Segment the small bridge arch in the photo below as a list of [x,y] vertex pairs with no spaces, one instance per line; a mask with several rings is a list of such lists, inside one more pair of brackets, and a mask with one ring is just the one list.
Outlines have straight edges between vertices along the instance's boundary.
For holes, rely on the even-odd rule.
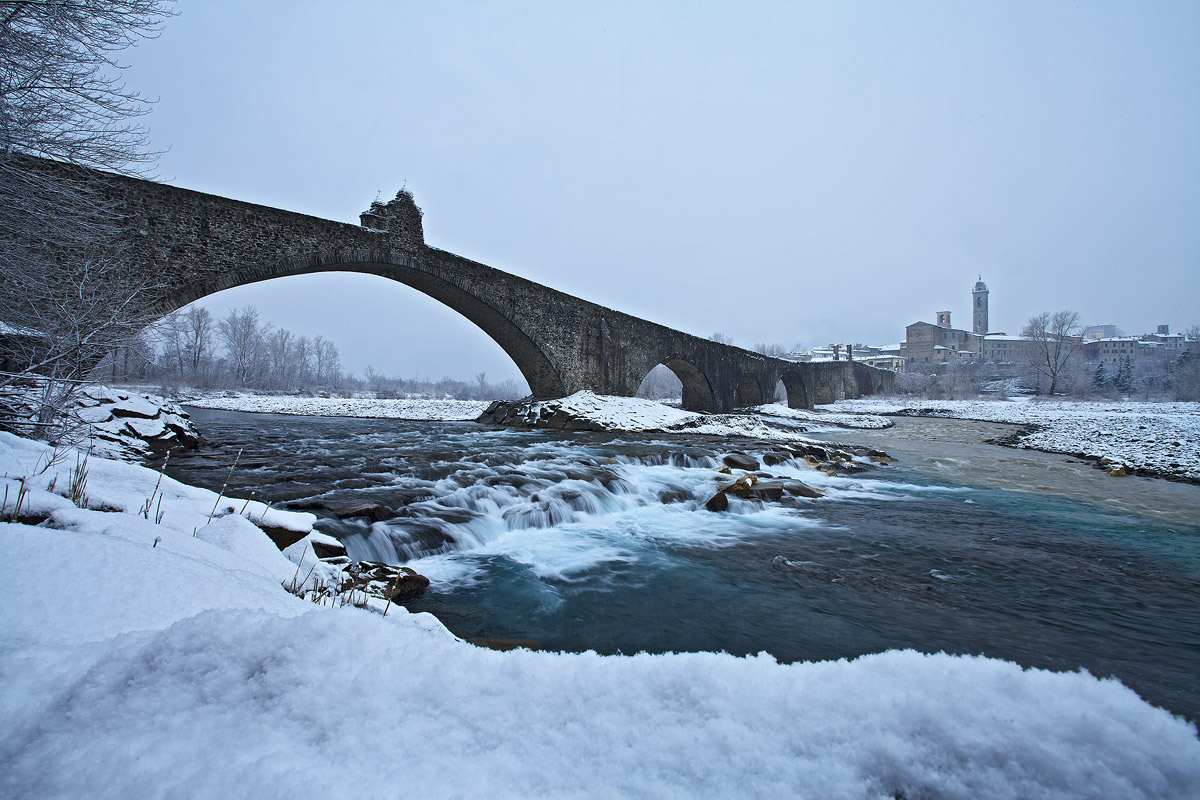
[[743,373],[737,384],[735,403],[737,407],[742,408],[760,405],[766,402],[761,385],[756,377],[751,372]]

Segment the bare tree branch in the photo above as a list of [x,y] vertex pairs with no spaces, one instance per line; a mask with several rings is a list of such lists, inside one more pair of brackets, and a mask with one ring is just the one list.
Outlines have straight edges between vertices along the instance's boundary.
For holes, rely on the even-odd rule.
[[[0,275],[0,355],[15,374],[36,375],[71,388],[113,348],[129,343],[153,319],[145,309],[153,305],[156,286],[129,269],[122,213],[106,194],[104,180],[72,167],[76,165],[137,174],[157,157],[147,149],[146,130],[136,121],[150,110],[150,102],[125,86],[115,54],[145,38],[156,36],[168,11],[161,0],[0,0]],[[0,377],[0,389],[23,383],[15,377]],[[0,401],[0,422],[13,411]]]
[[1030,340],[1029,351],[1029,364],[1038,375],[1046,377],[1049,381],[1048,394],[1053,395],[1056,391],[1059,378],[1072,355],[1078,350],[1081,341],[1077,333],[1079,326],[1079,314],[1073,311],[1064,310],[1051,313],[1045,311],[1030,318],[1021,334]]

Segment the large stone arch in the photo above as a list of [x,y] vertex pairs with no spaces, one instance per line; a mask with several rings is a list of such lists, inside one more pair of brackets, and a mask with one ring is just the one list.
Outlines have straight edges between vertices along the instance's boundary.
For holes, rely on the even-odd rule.
[[671,369],[680,380],[683,386],[682,405],[684,409],[696,411],[714,411],[718,410],[715,394],[710,382],[701,370],[689,361],[681,358],[666,358],[660,362]]
[[752,373],[744,373],[741,377],[736,388],[735,405],[739,407],[745,407],[761,405],[766,401],[764,397],[762,388],[757,378]]
[[249,268],[237,280],[201,281],[185,285],[167,297],[163,310],[165,314],[218,291],[261,281],[325,272],[352,272],[375,275],[404,284],[438,301],[462,315],[495,341],[514,362],[528,383],[533,395],[539,397],[558,397],[567,394],[562,380],[552,361],[530,336],[501,311],[477,296],[422,268],[417,258],[401,257],[391,262],[382,262],[375,258],[356,260],[355,254],[312,255],[314,256],[268,267],[260,266]]

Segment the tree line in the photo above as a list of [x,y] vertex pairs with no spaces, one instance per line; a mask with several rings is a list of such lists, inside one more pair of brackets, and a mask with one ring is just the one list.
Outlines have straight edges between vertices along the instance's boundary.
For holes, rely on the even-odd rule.
[[329,338],[294,333],[263,320],[253,304],[231,310],[218,320],[204,306],[194,305],[171,314],[144,330],[134,341],[113,351],[97,370],[100,377],[115,383],[160,383],[168,394],[185,387],[202,390],[235,389],[288,393],[319,393],[348,395],[366,391],[385,398],[409,396],[450,397],[461,399],[517,399],[528,392],[511,379],[493,385],[482,371],[469,381],[445,377],[437,380],[392,378],[368,366],[360,378],[344,370],[338,345]]

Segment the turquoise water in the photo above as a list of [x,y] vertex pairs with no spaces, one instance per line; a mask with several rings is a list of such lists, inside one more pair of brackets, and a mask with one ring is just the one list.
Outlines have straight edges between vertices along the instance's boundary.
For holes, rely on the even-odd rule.
[[[431,591],[408,607],[434,613],[460,636],[556,649],[618,653],[708,650],[745,654],[765,651],[784,661],[841,658],[893,648],[984,654],[1034,666],[1115,675],[1152,702],[1200,719],[1200,526],[1186,513],[1198,487],[1143,488],[1136,496],[1118,500],[1083,467],[1041,454],[1022,456],[984,444],[935,442],[917,429],[829,435],[865,441],[902,457],[900,463],[834,479],[794,460],[765,469],[825,489],[824,498],[764,504],[734,499],[728,513],[709,513],[703,506],[723,478],[713,470],[732,449],[761,456],[771,445],[712,439],[498,430],[467,424],[309,418],[198,411],[193,416],[212,446],[198,455],[173,460],[170,472],[182,480],[218,488],[238,447],[245,450],[230,493],[321,505],[319,528],[343,540],[353,558],[406,562],[433,580]],[[336,518],[335,508],[355,501],[378,504],[380,521]],[[1031,490],[1021,472],[1037,476]],[[955,424],[938,420],[943,434]]]

